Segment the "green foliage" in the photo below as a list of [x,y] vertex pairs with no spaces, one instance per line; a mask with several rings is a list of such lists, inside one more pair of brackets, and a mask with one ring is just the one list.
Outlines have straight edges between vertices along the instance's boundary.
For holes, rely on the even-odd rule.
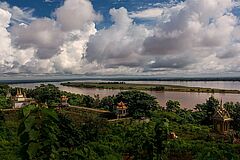
[[42,103],[47,103],[48,106],[50,106],[56,102],[60,103],[60,98],[61,94],[59,88],[55,86],[50,84],[46,85],[41,84],[38,88],[38,86],[33,90],[32,91],[32,96],[37,102]]
[[129,115],[132,116],[137,117],[148,116],[150,115],[150,111],[155,110],[158,108],[159,108],[158,101],[157,103],[156,98],[146,93],[138,91],[124,91],[126,92],[121,92],[115,96],[118,102],[122,101],[127,104],[128,108]]
[[59,121],[57,114],[52,110],[35,106],[29,106],[22,109],[22,115],[23,119],[19,127],[18,133],[20,137],[22,158],[25,159],[56,159],[58,156],[57,150],[59,145],[57,137],[59,130],[56,123]]
[[[135,91],[130,91],[122,92],[115,96],[109,96],[100,100],[97,96],[94,98],[87,96],[59,91],[57,87],[50,85],[43,85],[33,90],[26,90],[28,96],[36,98],[38,102],[45,103],[49,105],[58,104],[61,95],[65,95],[69,98],[68,102],[72,105],[87,107],[95,107],[113,111],[118,102],[122,101],[127,104],[131,116],[137,117],[148,116],[150,121],[131,118],[113,121],[108,121],[93,113],[71,107],[62,109],[57,112],[54,110],[31,105],[22,109],[20,125],[15,111],[11,115],[7,112],[0,112],[0,159],[36,159],[48,159],[65,160],[72,159],[107,160],[134,159],[138,160],[167,159],[223,159],[239,159],[239,152],[240,146],[231,144],[230,141],[224,141],[223,137],[212,132],[210,124],[212,114],[219,104],[217,100],[211,97],[203,104],[196,106],[197,112],[185,109],[181,109],[178,101],[168,101],[166,110],[159,107],[155,98],[143,92]],[[239,129],[240,115],[240,104],[227,103],[225,106],[234,120],[234,129]],[[178,138],[173,140],[169,140],[169,132],[175,132]],[[13,115],[17,118],[7,118]]]
[[10,99],[8,99],[4,96],[0,96],[0,109],[4,109],[11,108],[11,103]]
[[206,99],[206,103],[201,104],[197,104],[195,107],[195,108],[197,111],[202,113],[202,118],[201,123],[206,125],[210,125],[212,122],[212,120],[211,119],[215,111],[219,106],[219,101],[212,96],[207,100]]
[[229,103],[225,103],[224,106],[229,113],[231,117],[233,120],[232,125],[234,130],[238,131],[239,133],[240,131],[240,103],[238,102],[234,104],[233,102],[227,102]]
[[116,103],[114,102],[116,102],[116,98],[113,96],[108,96],[103,98],[102,98],[100,102],[99,107],[107,110],[112,111],[110,112],[114,111],[115,105],[116,107]]
[[11,104],[10,99],[6,98],[8,91],[9,93],[10,87],[7,85],[0,85],[0,109],[4,109],[12,107],[11,106]]
[[76,94],[65,92],[61,92],[62,95],[66,95],[69,98],[68,103],[71,105],[75,106],[79,106],[93,108],[94,106],[94,102],[95,102],[94,98],[90,97],[92,96],[86,95],[82,95]]
[[170,112],[177,112],[180,108],[180,103],[178,101],[174,101],[171,100],[167,101],[166,106],[166,110]]
[[157,156],[157,160],[165,158],[164,157],[164,152],[166,148],[166,146],[164,142],[166,142],[168,140],[169,130],[169,120],[167,119],[163,119],[159,121],[158,121],[155,126],[154,131],[155,129],[155,138],[154,136],[155,142],[155,146],[157,151],[156,152]]
[[0,84],[0,96],[6,96],[7,94],[10,89],[11,88],[7,85]]
[[17,135],[17,128],[18,124],[10,121],[5,120],[5,116],[4,112],[0,111],[0,159],[5,160],[16,160],[20,159],[20,157],[18,153],[19,151],[20,146]]
[[187,154],[189,159],[189,157],[189,153],[191,158],[190,159],[203,160],[210,160],[208,159],[215,160],[223,160],[228,159],[237,160],[240,158],[239,155],[236,154],[236,150],[228,144],[223,143],[205,142],[207,141],[197,140],[191,141],[181,140],[178,140],[174,141],[170,141],[168,145],[169,151],[169,159],[176,157],[181,157],[184,159],[188,159],[185,157]]
[[164,91],[165,89],[165,87],[163,86],[155,86],[157,87],[150,88],[150,90],[159,91]]

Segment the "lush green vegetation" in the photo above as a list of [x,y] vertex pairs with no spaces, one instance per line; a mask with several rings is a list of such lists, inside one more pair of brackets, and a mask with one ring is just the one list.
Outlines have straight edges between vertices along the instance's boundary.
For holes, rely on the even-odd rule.
[[107,89],[111,89],[130,90],[142,90],[161,91],[165,91],[184,92],[195,92],[214,93],[230,93],[239,94],[240,92],[239,90],[231,90],[217,89],[209,88],[191,87],[175,85],[170,85],[150,84],[134,84],[130,83],[112,82],[102,82],[98,83],[88,82],[68,82],[66,83],[61,83],[61,85],[74,87],[85,88],[90,88]]
[[[107,160],[119,160],[124,159],[149,160],[172,159],[189,160],[193,159],[200,160],[209,159],[213,160],[240,159],[240,144],[233,144],[233,135],[231,134],[225,136],[215,133],[212,128],[212,122],[211,117],[220,103],[214,97],[210,97],[205,103],[196,106],[196,111],[181,109],[179,102],[170,100],[166,103],[166,108],[159,107],[155,98],[145,93],[138,91],[128,91],[122,92],[114,96],[110,96],[100,99],[97,95],[93,98],[88,96],[73,94],[60,91],[54,85],[43,85],[32,90],[26,90],[27,95],[35,98],[39,104],[27,106],[20,110],[2,110],[0,113],[0,159],[6,160],[25,159],[57,159]],[[129,108],[129,114],[130,118],[121,120],[109,121],[98,114],[87,112],[77,108],[65,108],[59,109],[55,108],[59,102],[59,98],[61,94],[68,95],[70,104],[86,107],[97,108],[114,111],[117,104],[122,100]],[[234,120],[232,125],[234,130],[239,131],[239,124],[240,116],[239,112],[240,104],[238,103],[234,104],[230,102],[225,104],[225,107],[229,112]],[[172,132],[176,133],[178,139],[171,139],[168,134]],[[43,102],[53,107],[47,108],[42,107]],[[10,89],[13,94],[15,89]]]
[[7,94],[10,89],[10,87],[6,85],[0,85],[0,109],[7,108],[11,108],[11,104],[10,99],[6,98]]

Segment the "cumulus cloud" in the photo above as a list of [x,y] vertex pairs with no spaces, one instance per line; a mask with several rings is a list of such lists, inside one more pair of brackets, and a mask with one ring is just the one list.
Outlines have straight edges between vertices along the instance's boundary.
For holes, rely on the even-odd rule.
[[52,20],[48,19],[40,19],[34,21],[28,25],[25,25],[21,24],[13,27],[12,30],[12,35],[15,45],[21,49],[25,49],[28,48],[33,47],[37,49],[37,53],[36,54],[38,58],[43,59],[48,59],[52,57],[56,54],[60,52],[59,48],[63,43],[63,32],[56,26],[56,22]]
[[74,74],[90,72],[92,70],[96,70],[97,66],[97,64],[92,64],[88,62],[84,59],[86,51],[87,46],[86,45],[89,40],[90,36],[95,34],[96,32],[95,25],[93,24],[89,26],[88,30],[80,31],[74,31],[67,34],[67,37],[64,43],[60,48],[61,48],[61,54],[51,59],[54,63],[54,68],[55,68],[57,72],[64,73],[76,73]]
[[[237,19],[231,12],[234,3],[230,0],[218,0],[214,1],[200,0],[186,0],[182,9],[176,14],[172,14],[167,22],[160,22],[156,28],[155,26],[153,36],[147,37],[144,42],[144,52],[150,55],[158,56],[154,64],[150,65],[150,67],[169,68],[184,68],[193,63],[200,63],[207,57],[215,56],[222,59],[232,57],[239,54],[237,53],[238,48],[236,44],[231,48],[234,37],[233,33],[236,28],[237,23]],[[216,66],[212,65],[212,69]],[[180,57],[186,57],[184,58],[178,58]]]
[[90,1],[88,0],[66,0],[63,6],[57,9],[55,14],[56,14],[57,21],[61,26],[64,31],[68,31],[75,30],[83,29],[93,22],[94,21],[100,21],[102,17],[98,14],[96,14]]
[[[91,64],[83,59],[86,48],[86,44],[90,36],[96,32],[94,21],[97,16],[94,11],[90,2],[85,0],[67,0],[62,7],[56,10],[57,20],[47,18],[35,19],[28,23],[21,23],[13,25],[10,29],[11,33],[12,44],[15,46],[12,52],[16,52],[13,57],[14,57],[14,72],[21,72],[44,73],[83,73],[89,71],[85,69],[87,65],[89,69],[93,66],[96,66],[96,64]],[[73,21],[69,21],[69,16],[66,20],[61,19],[70,5],[74,6],[74,10],[68,10],[68,15],[76,15],[81,17],[77,20]],[[87,14],[82,11],[85,6],[86,8]],[[92,13],[93,14],[89,17],[88,13]],[[70,26],[66,26],[67,23]]]
[[[144,68],[144,71],[169,70],[174,72],[177,70],[180,72],[197,71],[197,73],[202,73],[196,67],[202,68],[201,65],[209,60],[215,63],[210,63],[206,69],[210,72],[216,68],[223,71],[230,70],[232,63],[230,66],[230,59],[239,55],[239,44],[238,18],[231,13],[235,3],[230,0],[218,0],[214,1],[202,0],[187,0],[174,6],[159,8],[152,8],[141,11],[129,13],[123,8],[117,9],[112,9],[109,14],[113,16],[114,23],[110,28],[101,30],[91,37],[88,45],[86,58],[91,62],[94,61],[101,64],[108,68],[115,68],[119,66],[127,66],[131,68]],[[132,18],[149,19],[155,18],[157,25],[147,27],[134,24]],[[228,65],[228,69],[223,69],[222,65]]]
[[11,54],[10,52],[11,48],[11,44],[10,35],[6,28],[9,26],[11,15],[9,12],[0,8],[0,42],[1,40],[0,47],[0,72],[4,72],[6,68],[11,68]]
[[96,14],[90,1],[86,0],[67,0],[62,7],[56,9],[56,20],[46,18],[42,19],[37,19],[28,24],[19,24],[12,27],[12,38],[14,43],[18,48],[22,49],[26,49],[32,47],[36,49],[36,58],[43,59],[48,59],[61,53],[60,49],[66,40],[67,35],[72,31],[83,30],[81,31],[87,32],[92,25],[94,21],[98,19],[100,16]]
[[139,53],[142,51],[142,44],[145,38],[148,34],[148,31],[144,27],[133,24],[133,20],[128,16],[128,12],[124,7],[119,9],[111,9],[109,13],[112,17],[114,24],[110,28],[101,30],[91,37],[88,43],[87,53],[86,57],[90,62],[95,61],[99,63],[103,64],[108,68],[114,68],[120,66],[131,66],[129,67],[139,66],[142,60],[142,58]]
[[[240,55],[240,35],[239,18],[231,12],[236,3],[231,0],[187,0],[183,2],[168,6],[156,6],[140,11],[130,13],[124,8],[114,9],[110,9],[109,14],[112,18],[113,24],[109,27],[97,30],[95,25],[103,17],[95,11],[90,1],[86,0],[66,0],[63,5],[54,12],[55,17],[51,19],[47,18],[36,18],[32,17],[32,10],[26,10],[14,7],[10,7],[6,4],[0,3],[0,12],[0,40],[5,43],[0,43],[0,72],[18,72],[45,73],[70,73],[95,75],[100,74],[151,74],[155,75],[166,74],[170,74],[174,75],[183,73],[187,74],[200,73],[229,72],[240,71],[239,63],[238,59]],[[149,19],[155,23],[146,24],[137,23],[136,19]]]

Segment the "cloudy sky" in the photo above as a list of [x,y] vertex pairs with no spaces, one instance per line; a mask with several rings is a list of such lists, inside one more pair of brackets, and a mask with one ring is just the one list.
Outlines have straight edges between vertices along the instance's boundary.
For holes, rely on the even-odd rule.
[[0,74],[58,74],[114,75],[137,75],[170,76],[240,76],[240,3],[236,0],[186,0],[184,1],[176,0],[76,0],[0,0]]

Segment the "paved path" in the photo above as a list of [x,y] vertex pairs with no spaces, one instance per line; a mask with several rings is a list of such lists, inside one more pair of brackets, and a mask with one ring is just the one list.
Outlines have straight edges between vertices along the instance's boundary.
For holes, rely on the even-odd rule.
[[80,109],[87,110],[100,113],[110,113],[110,111],[103,110],[90,108],[77,106],[68,106],[71,108],[76,108]]

